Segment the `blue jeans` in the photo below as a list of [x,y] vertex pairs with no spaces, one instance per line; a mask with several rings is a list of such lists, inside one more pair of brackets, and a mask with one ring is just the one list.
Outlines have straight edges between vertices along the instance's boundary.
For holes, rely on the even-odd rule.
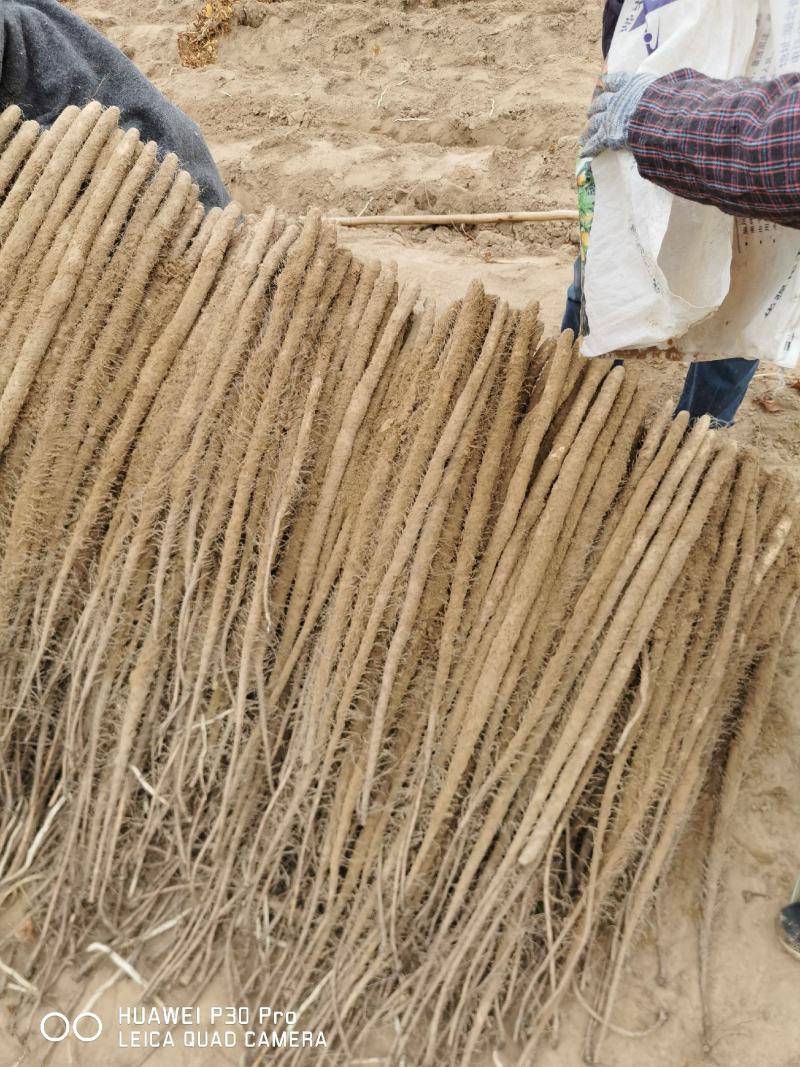
[[[759,365],[758,361],[738,358],[731,358],[711,362],[693,363],[688,370],[682,393],[674,413],[688,411],[692,420],[709,414],[718,426],[731,426]],[[582,291],[581,265],[579,256],[575,261],[573,282],[568,289],[566,305],[561,329],[571,329],[576,337],[580,331]]]
[[567,329],[571,329],[575,338],[580,334],[581,320],[582,290],[582,272],[580,255],[574,260],[573,275],[573,281],[568,289],[565,309],[561,326],[562,332]]
[[759,361],[739,358],[730,358],[721,360],[691,364],[687,374],[682,393],[675,412],[688,411],[692,420],[707,414],[720,426],[731,426],[759,365]]

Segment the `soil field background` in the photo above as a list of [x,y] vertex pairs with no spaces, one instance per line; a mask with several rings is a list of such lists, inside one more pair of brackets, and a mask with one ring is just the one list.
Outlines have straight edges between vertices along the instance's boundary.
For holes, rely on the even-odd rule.
[[[180,66],[176,35],[189,27],[198,5],[192,0],[108,0],[99,4],[75,0],[69,5],[124,49],[148,76],[202,127],[230,191],[249,212],[273,202],[292,215],[316,205],[328,214],[478,211],[572,207],[576,137],[600,62],[599,0],[446,0],[421,3],[410,0],[246,0],[246,19],[221,40],[217,63],[195,71]],[[773,934],[774,915],[787,898],[800,865],[800,703],[797,698],[798,664],[785,683],[740,799],[719,914],[713,962],[715,1034],[712,1048],[701,1047],[697,973],[698,874],[706,844],[688,827],[682,856],[659,900],[658,918],[632,962],[604,1054],[604,1067],[793,1067],[800,1064],[800,1027],[797,1012],[800,964],[781,951]],[[539,298],[548,329],[557,326],[577,244],[575,228],[565,223],[473,229],[341,230],[341,240],[362,256],[397,260],[402,277],[414,277],[443,302],[461,295],[473,276],[516,305]],[[795,471],[800,453],[800,396],[782,373],[763,367],[732,433],[766,451],[773,462]],[[71,1051],[34,1042],[26,1052],[14,1037],[15,1023],[6,1001],[0,1007],[0,1063],[171,1067],[238,1063],[224,1052],[119,1050],[87,1044]],[[578,1005],[561,1023],[557,1046],[540,1058],[541,1067],[581,1065],[585,1011]],[[654,405],[675,403],[683,370],[676,364],[649,364],[645,372],[656,388]],[[101,1001],[101,1014],[136,999],[135,986],[119,982]],[[499,1049],[493,1067],[512,1067],[514,1060]],[[66,980],[57,997],[74,998],[78,987]],[[660,1017],[665,1021],[645,1038],[622,1034],[649,1030]],[[221,1002],[223,991],[212,985],[205,1000]],[[6,930],[21,919],[5,916]]]

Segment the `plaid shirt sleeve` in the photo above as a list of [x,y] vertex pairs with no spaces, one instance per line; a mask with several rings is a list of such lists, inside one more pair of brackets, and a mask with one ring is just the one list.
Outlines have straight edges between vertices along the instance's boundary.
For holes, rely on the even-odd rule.
[[716,207],[729,214],[764,219],[789,227],[800,228],[800,72],[761,82],[743,78],[717,81],[687,68],[657,79],[645,92],[629,127],[629,145],[643,177],[679,196]]

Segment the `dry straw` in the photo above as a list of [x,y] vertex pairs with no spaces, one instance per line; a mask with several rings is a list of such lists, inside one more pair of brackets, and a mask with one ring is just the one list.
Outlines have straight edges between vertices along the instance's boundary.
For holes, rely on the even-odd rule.
[[[206,979],[222,964],[235,997],[302,1008],[302,1028],[327,1030],[333,1063],[370,1055],[363,1035],[390,1028],[393,1063],[459,1064],[494,1048],[529,1064],[575,989],[588,1014],[588,1062],[596,1060],[613,1023],[624,968],[687,825],[704,826],[712,843],[697,887],[705,906],[698,939],[706,1042],[713,1043],[713,919],[736,797],[798,615],[800,539],[796,493],[702,422],[644,418],[649,403],[633,372],[576,357],[570,335],[544,341],[536,304],[516,313],[475,285],[442,315],[398,284],[394,268],[356,262],[317,213],[291,225],[274,211],[242,220],[236,207],[203,215],[189,177],[96,106],[67,110],[45,134],[13,108],[0,115],[0,701],[0,898],[28,906],[33,945],[5,939],[0,954],[21,995],[40,995],[96,942],[135,966],[151,997]],[[302,1052],[285,1049],[280,1062],[302,1063]]]

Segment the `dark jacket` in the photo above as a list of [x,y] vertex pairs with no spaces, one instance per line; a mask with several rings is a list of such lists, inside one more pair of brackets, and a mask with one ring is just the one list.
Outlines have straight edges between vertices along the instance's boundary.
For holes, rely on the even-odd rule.
[[602,43],[603,56],[607,58],[613,35],[623,6],[624,0],[606,0],[603,16]]
[[61,111],[69,105],[84,105],[93,100],[119,108],[123,128],[137,127],[144,141],[155,140],[162,155],[173,151],[198,185],[205,207],[224,206],[231,201],[198,127],[184,113],[166,99],[124,54],[93,28],[55,0],[0,0],[0,107],[17,104],[27,119],[34,119],[44,126],[50,126]]
[[[714,79],[687,68],[657,78],[644,93],[630,123],[628,144],[642,177],[682,198],[716,207],[726,213],[770,222],[800,230],[800,72],[761,81],[746,78]],[[607,52],[622,4],[620,0],[609,0],[604,9],[603,46]]]
[[642,177],[686,199],[715,206],[729,214],[770,221],[800,230],[800,72],[765,81],[740,78],[719,81],[688,68],[660,77],[647,88],[630,122],[629,144]]

